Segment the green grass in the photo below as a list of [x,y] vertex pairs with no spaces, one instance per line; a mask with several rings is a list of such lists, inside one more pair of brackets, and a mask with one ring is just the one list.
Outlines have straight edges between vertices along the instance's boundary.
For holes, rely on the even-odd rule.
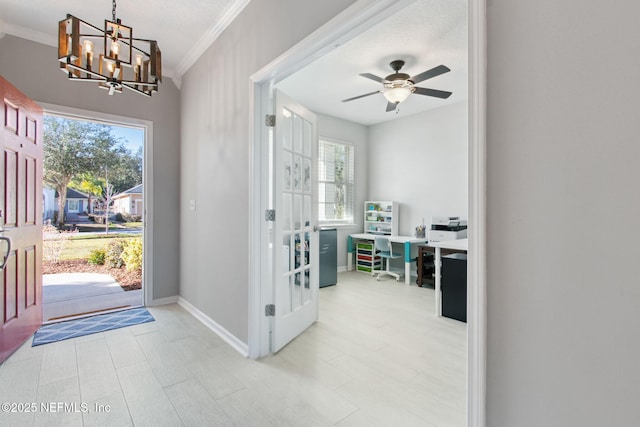
[[118,235],[114,233],[106,236],[75,236],[65,242],[59,258],[61,260],[66,260],[87,259],[93,250],[106,249],[106,248],[110,240],[118,238],[128,239],[135,238],[139,238],[139,236],[123,235]]

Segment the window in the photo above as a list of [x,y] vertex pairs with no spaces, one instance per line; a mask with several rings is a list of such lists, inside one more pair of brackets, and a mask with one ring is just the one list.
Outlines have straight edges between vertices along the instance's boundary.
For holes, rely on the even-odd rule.
[[318,169],[319,201],[319,222],[345,223],[352,224],[354,219],[354,149],[352,145],[320,139],[319,144]]
[[79,207],[78,206],[78,201],[76,200],[68,200],[68,211],[78,211]]

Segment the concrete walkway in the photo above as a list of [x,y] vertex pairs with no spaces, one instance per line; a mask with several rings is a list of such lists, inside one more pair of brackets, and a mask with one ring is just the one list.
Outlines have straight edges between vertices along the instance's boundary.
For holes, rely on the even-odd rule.
[[43,321],[48,321],[118,308],[131,307],[143,305],[143,290],[125,291],[110,275],[94,273],[63,273],[61,274],[43,274],[43,292],[44,312]]

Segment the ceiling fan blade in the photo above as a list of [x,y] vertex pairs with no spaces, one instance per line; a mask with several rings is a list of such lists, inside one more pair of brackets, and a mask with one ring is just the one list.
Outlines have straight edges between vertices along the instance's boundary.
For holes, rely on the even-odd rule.
[[395,103],[389,102],[387,103],[386,112],[390,112],[395,110],[397,106],[397,104]]
[[437,76],[445,73],[451,71],[449,68],[443,65],[440,65],[410,78],[410,80],[416,84],[420,82]]
[[439,98],[446,99],[452,94],[452,92],[436,90],[434,89],[423,88],[419,87],[415,87],[414,93],[417,94],[430,96]]
[[373,80],[377,82],[382,83],[386,82],[386,80],[382,78],[369,73],[363,73],[358,75]]
[[346,102],[361,98],[375,94],[382,92],[380,91],[376,91],[372,92],[354,97],[342,100],[341,102]]

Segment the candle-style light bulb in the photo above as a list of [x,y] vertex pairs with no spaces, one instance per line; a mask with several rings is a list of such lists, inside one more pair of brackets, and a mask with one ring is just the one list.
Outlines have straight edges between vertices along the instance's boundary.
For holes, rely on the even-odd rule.
[[141,54],[136,54],[135,58],[136,62],[136,65],[134,70],[135,72],[135,80],[139,82],[140,80],[141,82],[141,68],[143,60],[143,58]]
[[120,46],[118,42],[114,40],[111,44],[111,48],[112,58],[117,59],[118,59],[119,52]]
[[89,40],[85,40],[83,43],[85,52],[86,52],[86,68],[91,71],[93,56],[93,42]]

